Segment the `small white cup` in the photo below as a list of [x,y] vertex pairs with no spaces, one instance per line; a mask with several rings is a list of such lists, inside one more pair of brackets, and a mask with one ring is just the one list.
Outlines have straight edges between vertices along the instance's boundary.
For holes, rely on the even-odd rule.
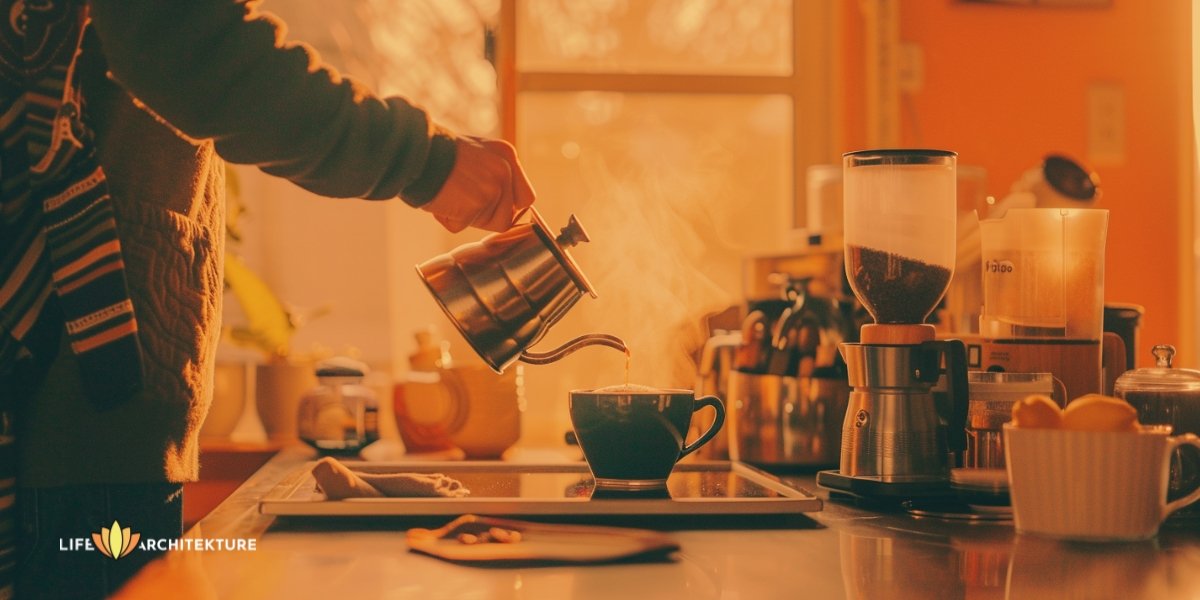
[[1024,429],[1006,423],[1004,427],[1007,466],[1015,526],[1018,532],[1062,539],[1086,541],[1128,541],[1148,539],[1156,535],[1161,522],[1173,512],[1200,499],[1200,486],[1181,499],[1167,503],[1170,459],[1175,449],[1186,443],[1200,448],[1200,438],[1193,434],[1171,437],[1169,427],[1144,427],[1138,432],[1098,432],[1049,429]]

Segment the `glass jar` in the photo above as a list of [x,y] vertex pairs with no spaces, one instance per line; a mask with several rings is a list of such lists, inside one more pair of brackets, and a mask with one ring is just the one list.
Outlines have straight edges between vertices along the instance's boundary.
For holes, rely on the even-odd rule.
[[1013,404],[1033,394],[1052,396],[1055,388],[1054,377],[1049,373],[1026,373],[973,371],[968,373],[969,401],[966,434],[966,449],[963,459],[963,467],[970,468],[1002,469],[1006,466],[1003,440],[1003,425],[1011,420]]
[[[1187,433],[1200,434],[1200,371],[1172,368],[1175,348],[1169,345],[1156,345],[1152,351],[1156,361],[1156,367],[1130,370],[1120,376],[1115,383],[1115,395],[1130,403],[1137,410],[1140,423],[1144,425],[1171,425],[1173,436]],[[1200,456],[1191,448],[1180,448],[1172,459],[1170,479],[1170,497],[1174,499],[1200,484]]]
[[956,261],[956,153],[943,150],[890,149],[851,152],[843,155],[845,271],[854,293],[878,324],[923,324],[948,289]]
[[365,364],[345,357],[335,357],[316,364],[315,373],[318,380],[318,386],[306,393],[300,403],[297,425],[300,438],[323,454],[355,456],[365,447],[378,440],[378,401],[373,390],[362,383],[368,369]]

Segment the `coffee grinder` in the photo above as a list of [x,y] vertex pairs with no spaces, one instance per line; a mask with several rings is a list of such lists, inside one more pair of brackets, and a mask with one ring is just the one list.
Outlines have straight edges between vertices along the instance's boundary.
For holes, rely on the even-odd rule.
[[[818,485],[862,495],[919,495],[944,488],[954,463],[953,453],[964,449],[968,400],[965,347],[959,340],[935,340],[935,327],[924,322],[948,290],[956,259],[956,153],[942,150],[873,150],[847,153],[843,158],[845,270],[854,293],[875,321],[861,327],[860,343],[840,343],[852,390],[842,428],[839,470],[818,473]],[[942,402],[935,400],[935,386],[946,391]]]

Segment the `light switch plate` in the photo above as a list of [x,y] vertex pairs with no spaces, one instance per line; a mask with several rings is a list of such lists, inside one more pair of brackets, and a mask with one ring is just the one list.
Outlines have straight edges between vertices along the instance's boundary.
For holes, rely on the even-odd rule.
[[1114,166],[1123,164],[1125,160],[1125,104],[1124,91],[1121,86],[1110,83],[1093,83],[1088,87],[1087,94],[1088,158],[1093,165],[1102,166]]

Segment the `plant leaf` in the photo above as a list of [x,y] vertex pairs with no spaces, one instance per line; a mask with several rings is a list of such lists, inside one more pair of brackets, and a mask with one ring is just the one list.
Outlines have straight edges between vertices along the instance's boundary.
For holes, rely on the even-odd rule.
[[295,330],[290,314],[264,281],[260,278],[236,255],[227,252],[225,259],[225,283],[243,310],[248,322],[244,328],[235,328],[234,340],[250,343],[271,358],[282,358],[288,355],[292,336]]

